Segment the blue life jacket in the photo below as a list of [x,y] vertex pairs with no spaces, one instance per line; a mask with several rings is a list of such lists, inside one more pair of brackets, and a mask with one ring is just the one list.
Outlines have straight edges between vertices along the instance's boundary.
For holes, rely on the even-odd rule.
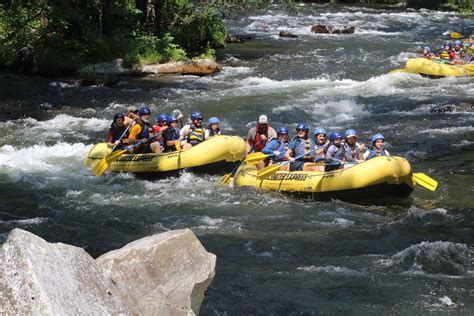
[[282,141],[277,139],[273,139],[263,148],[261,152],[265,154],[273,154],[274,151],[279,151],[280,153],[281,154],[273,158],[273,161],[278,162],[283,160],[284,159],[286,150],[288,146],[288,143]]
[[346,161],[362,160],[364,159],[360,149],[360,144],[357,142],[356,142],[351,146],[349,143],[345,142],[344,141],[345,151],[345,155]]
[[166,130],[165,130],[163,134],[163,138],[164,146],[166,151],[174,151],[175,146],[169,146],[167,145],[167,141],[179,140],[179,129],[170,127]]
[[[313,153],[314,161],[315,162],[323,161],[325,157],[325,154],[330,144],[328,144],[323,148],[323,152],[320,154]],[[316,142],[313,138],[311,141],[313,148],[316,148],[325,145],[325,142],[324,142],[320,144],[316,143]]]
[[327,150],[325,160],[329,160],[328,161],[336,159],[335,160],[343,161],[343,160],[345,156],[345,147],[342,143],[340,147],[338,147],[332,143],[331,143],[328,149]]
[[[293,150],[293,156],[296,157],[307,153],[312,150],[315,147],[309,138],[303,139],[298,137],[294,137],[296,138],[293,138],[288,147],[288,148]],[[297,160],[303,161],[311,159],[313,157],[311,156],[305,156]]]
[[[374,153],[376,150],[375,148],[371,148],[372,151],[369,151],[369,154],[367,158],[365,159],[368,160],[375,157],[380,156],[390,156],[388,152],[384,149],[382,149],[380,154],[376,154]],[[374,152],[372,152],[373,150]]]
[[137,135],[137,139],[149,138],[149,137],[153,136],[154,132],[154,130],[152,126],[149,122],[145,122],[141,120],[136,124],[139,124],[141,128],[141,132]]

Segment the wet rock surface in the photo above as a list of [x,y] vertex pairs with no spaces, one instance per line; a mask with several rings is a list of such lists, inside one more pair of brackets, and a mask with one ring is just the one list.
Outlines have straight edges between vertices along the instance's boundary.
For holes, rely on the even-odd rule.
[[198,59],[200,60],[195,60],[183,62],[173,62],[162,64],[156,64],[143,66],[142,69],[143,72],[157,74],[171,74],[194,75],[203,76],[217,73],[222,70],[222,66],[213,60],[209,59]]
[[462,103],[454,104],[443,104],[435,106],[429,110],[431,111],[429,112],[437,114],[442,113],[465,112],[474,112],[474,105],[473,103],[461,102]]
[[355,29],[355,27],[337,27],[329,25],[319,24],[317,25],[313,25],[311,28],[311,32],[315,33],[328,34],[350,34],[354,33]]

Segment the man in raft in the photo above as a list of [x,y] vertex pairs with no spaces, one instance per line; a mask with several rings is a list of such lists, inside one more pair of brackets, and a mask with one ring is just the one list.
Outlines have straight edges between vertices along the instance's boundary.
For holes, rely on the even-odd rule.
[[124,120],[124,124],[125,126],[129,126],[130,124],[134,125],[139,118],[138,113],[139,109],[135,106],[129,106],[127,109],[128,111],[126,115]]
[[[269,159],[273,163],[277,163],[285,160],[285,154],[288,148],[288,143],[289,131],[287,127],[284,126],[277,129],[277,139],[273,139],[262,149],[262,153],[269,155],[274,155]],[[262,169],[265,165],[266,161],[257,164],[257,169]]]
[[258,152],[262,150],[266,145],[268,141],[277,138],[277,134],[275,130],[268,124],[268,119],[266,115],[260,115],[257,125],[249,130],[247,134],[246,147],[246,153],[254,152]]
[[313,155],[304,156],[296,160],[295,161],[295,157],[303,155],[309,152],[314,149],[314,144],[309,137],[309,127],[306,123],[300,122],[296,128],[297,134],[288,145],[288,149],[285,154],[285,158],[290,161],[289,171],[317,171],[320,169],[312,163],[314,159]]
[[182,143],[182,149],[186,149],[199,144],[205,140],[205,130],[202,124],[203,117],[202,113],[198,111],[194,111],[191,115],[192,124],[187,124],[181,129],[180,134],[180,140],[184,140]]
[[[145,142],[133,150],[133,153],[161,153],[161,147],[159,141],[159,136],[155,137],[154,139],[149,142],[147,139],[154,135],[154,131],[153,127],[150,122],[150,117],[151,113],[150,109],[146,107],[141,107],[138,112],[139,119],[136,124],[131,127],[129,135],[128,142],[133,145],[141,141]],[[163,129],[160,130],[163,131]]]
[[114,115],[113,122],[109,130],[107,140],[107,147],[117,149],[115,150],[121,149],[124,145],[128,143],[128,133],[127,128],[124,123],[125,117],[123,113],[118,113]]

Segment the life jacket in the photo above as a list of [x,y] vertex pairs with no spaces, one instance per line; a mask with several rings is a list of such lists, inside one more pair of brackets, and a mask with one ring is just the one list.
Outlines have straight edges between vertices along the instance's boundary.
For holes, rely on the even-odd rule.
[[[109,137],[108,141],[112,143],[120,139],[120,138],[127,129],[127,127],[123,126],[124,127],[120,127],[114,123],[112,123],[110,128],[109,131]],[[121,143],[125,144],[128,143],[128,130],[127,133],[122,137],[121,142]]]
[[[294,150],[294,157],[296,157],[307,153],[312,150],[314,146],[309,138],[303,139],[298,137],[294,137],[292,141],[299,141]],[[311,156],[306,155],[299,159],[303,160],[307,160],[311,159]]]
[[[264,151],[266,152],[264,153],[271,154],[275,151],[279,151],[281,155],[272,158],[271,160],[274,162],[278,162],[283,160],[286,152],[288,148],[288,143],[278,139],[274,139],[264,148],[268,149]],[[276,146],[271,146],[270,148],[270,144],[274,141],[276,142]]]
[[338,149],[333,153],[331,158],[342,161],[344,160],[345,152],[345,148],[344,144],[341,144],[341,146],[336,146],[332,142],[328,148],[328,152],[330,148],[334,146],[335,147]]
[[187,137],[187,141],[190,143],[194,143],[194,144],[202,142],[205,140],[205,131],[203,127],[201,126],[202,127],[191,126],[190,129],[190,131]]
[[171,127],[164,131],[163,138],[163,143],[166,151],[173,151],[175,150],[175,146],[174,145],[170,146],[167,145],[167,141],[179,140],[179,129]]
[[454,54],[455,52],[456,58],[461,59],[463,57],[464,53],[463,48],[459,48],[459,49],[454,48],[453,50]]
[[209,129],[209,137],[214,137],[212,136],[220,135],[220,129],[218,128],[215,130]]
[[445,50],[444,50],[440,52],[440,56],[438,56],[442,59],[447,60],[451,60],[451,57],[450,52],[449,52]]
[[[316,162],[323,161],[325,159],[327,148],[328,150],[329,144],[322,148],[320,148],[324,150],[323,151],[321,154],[318,154],[314,153],[314,161]],[[313,139],[313,144],[314,148],[316,148],[325,145],[325,143],[319,144],[317,144]]]
[[367,160],[378,156],[389,156],[388,152],[384,149],[383,148],[379,154],[375,154],[374,152],[377,152],[377,149],[374,147],[371,148],[372,151],[369,152],[369,156],[368,154]]
[[418,57],[423,58],[424,58],[432,60],[431,59],[433,58],[433,54],[431,53],[427,53],[429,54],[423,54]]
[[136,123],[140,125],[141,129],[140,133],[137,135],[137,139],[149,138],[150,137],[154,135],[154,129],[152,125],[148,122],[146,122],[144,121],[140,120]]
[[352,145],[348,144],[350,143],[345,142],[344,144],[347,146],[347,150],[348,150],[352,159],[363,160],[363,155],[361,152],[360,148],[360,144],[357,142],[356,142]]
[[[259,131],[260,127],[258,123],[255,128],[255,137],[251,141],[253,144],[253,150],[256,152],[258,152],[262,150],[266,145],[268,141],[268,126],[266,130],[266,131],[263,132]],[[266,140],[261,139],[261,135],[265,135],[266,136]]]

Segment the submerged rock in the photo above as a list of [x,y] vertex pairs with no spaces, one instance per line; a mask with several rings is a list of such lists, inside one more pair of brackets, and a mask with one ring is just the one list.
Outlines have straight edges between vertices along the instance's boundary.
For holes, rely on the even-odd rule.
[[436,114],[448,112],[448,113],[453,112],[474,112],[474,104],[462,102],[458,104],[443,104],[435,106],[429,110],[432,113],[436,113]]
[[222,66],[213,60],[209,59],[198,59],[200,60],[195,60],[183,62],[173,62],[161,64],[157,64],[147,65],[142,67],[142,71],[145,72],[159,74],[172,74],[195,75],[202,76],[214,74],[219,72],[222,70]]
[[246,35],[236,34],[234,35],[228,34],[225,39],[226,43],[243,43],[248,40],[252,40],[252,36],[250,35]]
[[315,33],[330,34],[350,34],[354,33],[355,29],[355,27],[334,27],[334,26],[318,24],[319,25],[313,25],[311,28],[311,32]]
[[149,315],[154,314],[171,315],[198,314],[206,289],[212,281],[215,273],[216,256],[206,251],[190,229],[173,231],[151,236],[132,242],[120,249],[109,252],[96,259],[97,264],[104,270],[113,281],[121,296],[134,314],[140,314]]
[[297,35],[292,33],[288,31],[280,31],[279,34],[280,37],[284,37],[295,38],[299,37]]
[[93,258],[80,248],[59,243],[55,244],[49,243],[34,234],[15,228],[9,235],[7,241],[3,244],[0,256],[0,315],[41,315],[45,314],[64,315],[70,314],[83,315],[129,314],[129,310],[119,296],[111,281],[95,263]]

